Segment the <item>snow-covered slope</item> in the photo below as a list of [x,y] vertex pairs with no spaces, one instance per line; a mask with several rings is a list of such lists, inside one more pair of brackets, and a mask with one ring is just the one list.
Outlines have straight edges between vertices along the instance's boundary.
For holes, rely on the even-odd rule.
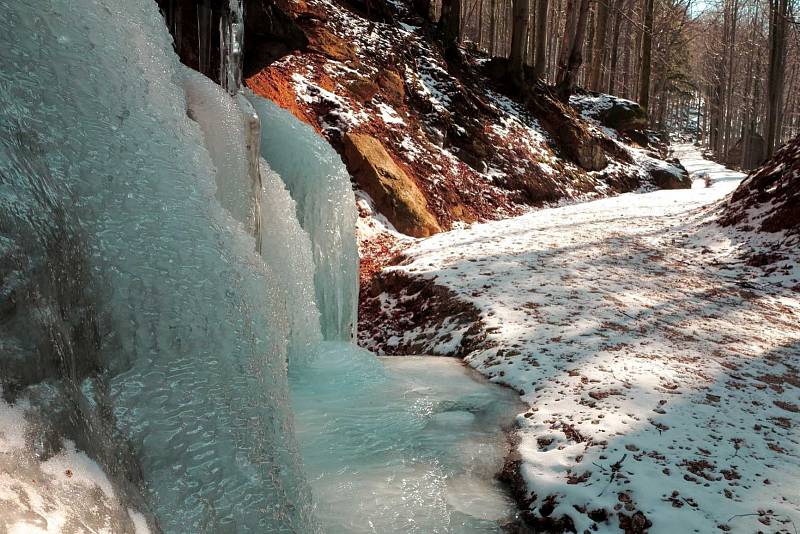
[[800,135],[780,148],[773,158],[751,173],[732,196],[725,209],[724,223],[735,227],[744,232],[750,231],[767,235],[762,237],[780,247],[787,248],[800,244]]
[[373,0],[371,16],[352,2],[336,0],[275,1],[277,7],[296,30],[305,35],[306,43],[250,75],[246,83],[257,93],[278,103],[318,129],[344,156],[360,187],[365,190],[346,150],[348,134],[369,135],[381,143],[393,161],[424,194],[426,207],[442,229],[452,228],[453,223],[494,219],[519,214],[530,206],[567,199],[587,199],[635,189],[649,181],[633,153],[615,143],[603,130],[595,127],[568,106],[556,103],[546,91],[532,95],[515,94],[504,82],[502,59],[490,59],[464,47],[457,60],[445,57],[431,27],[418,16],[410,0]]
[[[385,291],[372,299],[376,319],[361,341],[389,354],[412,347],[444,354],[465,353],[468,363],[493,379],[516,389],[531,408],[519,416],[519,456],[510,460],[509,469],[530,522],[540,528],[637,532],[652,523],[649,533],[790,531],[800,518],[800,438],[796,430],[800,421],[800,294],[789,289],[800,284],[799,251],[788,250],[769,276],[745,262],[753,243],[741,241],[741,232],[718,227],[716,203],[735,189],[743,176],[706,161],[690,147],[678,147],[678,155],[697,179],[692,190],[628,194],[588,203],[543,210],[508,220],[481,224],[424,239],[406,252],[406,260],[380,275]],[[457,308],[431,309],[441,302]]]

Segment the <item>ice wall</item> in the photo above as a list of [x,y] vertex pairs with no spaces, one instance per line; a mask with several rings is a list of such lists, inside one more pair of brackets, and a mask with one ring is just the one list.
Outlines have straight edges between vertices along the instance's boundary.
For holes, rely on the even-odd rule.
[[258,150],[253,151],[249,137],[260,133],[258,128],[252,124],[249,112],[253,108],[245,98],[239,99],[230,95],[221,87],[202,74],[185,67],[182,71],[189,116],[199,125],[203,133],[205,144],[216,170],[216,195],[222,206],[253,235],[257,237],[261,219],[260,197],[261,185],[257,165],[251,169],[251,161],[258,162]]
[[286,293],[286,307],[289,330],[289,363],[307,360],[314,344],[321,341],[320,316],[316,303],[314,280],[314,264],[309,236],[298,222],[295,203],[288,192],[281,178],[259,157],[261,140],[260,119],[249,100],[241,92],[233,98],[221,87],[203,75],[185,68],[184,80],[189,116],[199,124],[203,133],[204,141],[216,170],[217,197],[224,208],[245,225],[246,230],[255,236],[256,249],[276,276],[279,285]]
[[320,324],[320,313],[316,305],[314,279],[315,271],[309,236],[299,223],[296,214],[296,206],[279,175],[272,170],[262,159],[261,170],[263,185],[262,199],[263,215],[261,242],[262,254],[266,263],[270,266],[286,292],[288,320],[290,332],[288,349],[290,368],[294,372],[298,369],[301,373],[315,352],[315,347],[322,339]]
[[315,280],[317,301],[322,317],[322,331],[325,338],[331,340],[348,340],[353,337],[356,325],[358,293],[358,255],[355,237],[355,226],[357,215],[350,178],[338,154],[310,127],[296,120],[291,114],[269,101],[253,96],[251,100],[262,121],[261,155],[282,178],[297,205],[297,215],[303,228],[308,232],[311,238],[316,269]]
[[[105,414],[136,454],[147,498],[164,532],[317,532],[293,440],[286,381],[287,298],[278,275],[255,253],[255,241],[216,199],[215,168],[199,126],[188,117],[182,84],[182,73],[156,4],[148,0],[0,0],[0,62],[0,133],[6,151],[21,151],[18,160],[2,157],[2,195],[17,201],[10,219],[27,217],[36,207],[23,192],[30,186],[72,215],[84,245],[87,280],[84,294],[93,298],[98,335],[90,344],[98,356],[85,371],[103,377],[112,411]],[[15,246],[28,251],[43,243],[58,243],[58,225],[45,223],[18,238]],[[29,178],[25,162],[34,157],[57,188]],[[61,296],[55,312],[68,316],[74,311]],[[67,351],[61,356],[80,361],[80,351]],[[104,468],[114,471],[110,458]]]

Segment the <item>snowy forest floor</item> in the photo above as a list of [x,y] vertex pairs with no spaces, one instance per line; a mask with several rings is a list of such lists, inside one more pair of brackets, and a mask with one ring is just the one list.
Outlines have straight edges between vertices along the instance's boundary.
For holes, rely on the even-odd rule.
[[[535,516],[556,520],[567,515],[577,531],[630,531],[652,522],[651,533],[701,532],[795,532],[800,529],[800,377],[800,270],[797,251],[786,251],[791,258],[766,270],[748,264],[763,237],[717,226],[720,202],[744,176],[703,159],[693,146],[678,146],[675,152],[696,180],[691,190],[633,193],[587,203],[542,210],[511,219],[475,225],[420,241],[405,253],[408,259],[392,269],[442,285],[478,310],[486,341],[465,360],[495,381],[517,389],[530,409],[519,416],[519,471]],[[381,295],[384,310],[390,311],[397,296]],[[456,341],[466,328],[453,326]]]

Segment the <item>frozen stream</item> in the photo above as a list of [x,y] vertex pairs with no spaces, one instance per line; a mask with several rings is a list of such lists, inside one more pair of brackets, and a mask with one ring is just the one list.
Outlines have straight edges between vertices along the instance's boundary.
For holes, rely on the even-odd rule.
[[369,533],[500,532],[499,523],[514,517],[515,506],[495,477],[503,465],[508,446],[501,425],[512,423],[514,415],[522,411],[517,395],[510,390],[494,385],[458,360],[439,357],[392,357],[377,359],[371,354],[344,343],[326,343],[314,364],[292,386],[296,433],[323,527],[329,533]]

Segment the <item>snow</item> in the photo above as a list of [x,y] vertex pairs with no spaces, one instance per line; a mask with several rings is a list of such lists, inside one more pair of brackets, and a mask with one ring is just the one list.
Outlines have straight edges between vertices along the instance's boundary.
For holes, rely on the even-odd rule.
[[324,103],[333,110],[328,114],[337,121],[333,124],[324,123],[325,129],[346,130],[369,121],[369,116],[366,112],[353,110],[349,103],[343,98],[336,94],[316,85],[310,78],[299,73],[293,73],[292,78],[296,94],[300,100],[308,104]]
[[[407,251],[404,264],[390,269],[434,280],[477,309],[487,340],[465,360],[485,375],[520,392],[530,409],[518,417],[522,474],[529,490],[538,496],[532,508],[539,508],[547,496],[555,496],[557,505],[550,517],[570,516],[578,532],[595,528],[600,532],[617,532],[620,515],[641,511],[653,524],[650,533],[787,531],[800,522],[798,407],[800,352],[800,295],[786,288],[800,283],[797,249],[784,251],[792,257],[769,275],[745,264],[744,255],[759,240],[715,224],[719,205],[744,176],[703,159],[692,146],[680,146],[675,151],[695,179],[693,189],[627,194],[583,204],[542,210],[511,219],[475,225],[420,241]],[[603,507],[612,518],[595,524],[588,514]],[[387,309],[395,305],[389,295],[382,295]]]
[[33,533],[88,532],[132,532],[136,534],[150,533],[146,518],[136,510],[124,507],[109,478],[100,466],[68,440],[63,441],[61,450],[44,460],[41,442],[44,433],[29,421],[26,415],[33,409],[25,399],[11,405],[0,399],[0,524],[5,532]]
[[388,105],[383,103],[378,103],[376,107],[377,107],[380,113],[381,118],[386,125],[392,124],[405,125],[405,121],[398,115],[395,109]]

